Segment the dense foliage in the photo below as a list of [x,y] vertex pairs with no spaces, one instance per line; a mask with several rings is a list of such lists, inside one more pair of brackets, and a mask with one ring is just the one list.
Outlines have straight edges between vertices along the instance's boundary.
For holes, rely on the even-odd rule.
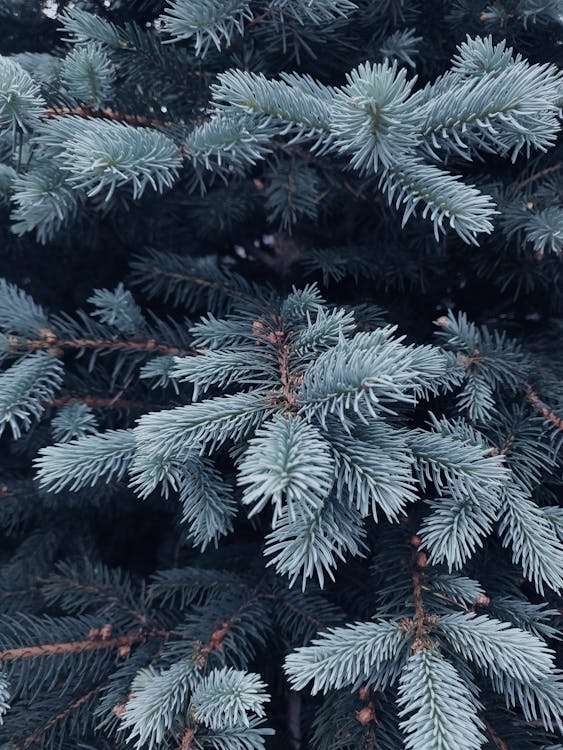
[[562,0],[225,0],[122,0],[59,2],[0,0],[0,264],[0,716],[0,749],[256,750],[283,747],[293,750],[562,750],[563,684],[557,662],[563,580],[561,313],[563,234],[563,149],[560,143]]

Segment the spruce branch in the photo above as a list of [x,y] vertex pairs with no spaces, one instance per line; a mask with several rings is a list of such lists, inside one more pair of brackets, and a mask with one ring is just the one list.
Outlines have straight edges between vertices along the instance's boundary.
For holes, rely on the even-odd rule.
[[7,57],[0,56],[0,131],[7,130],[14,135],[18,132],[30,132],[38,125],[46,105],[38,85],[28,73],[17,63]]
[[242,33],[244,21],[252,20],[253,16],[248,0],[184,0],[169,0],[164,12],[160,18],[164,29],[171,37],[171,41],[176,42],[195,37],[195,54],[205,56],[212,43],[219,51],[223,41],[229,44],[232,35],[236,32]]
[[560,417],[553,411],[541,400],[532,386],[528,383],[526,386],[526,399],[537,413],[542,416],[545,421],[548,422],[554,426],[559,430],[563,430],[563,417]]
[[71,702],[65,709],[54,716],[44,725],[26,738],[16,746],[16,750],[26,750],[34,745],[41,744],[47,734],[60,723],[64,722],[75,712],[79,710],[100,693],[105,686],[101,684],[93,688],[83,695]]
[[15,648],[0,650],[0,663],[5,664],[22,659],[30,659],[112,649],[119,649],[123,647],[128,647],[154,639],[165,639],[169,637],[170,633],[164,630],[156,630],[152,631],[136,631],[120,636],[111,637],[106,639],[93,637],[83,640],[67,642],[43,644],[35,646],[23,646]]
[[413,591],[415,637],[411,647],[413,652],[417,653],[422,650],[432,647],[432,643],[428,640],[427,619],[424,606],[422,580],[427,564],[426,554],[418,549],[420,545],[421,541],[416,535],[411,539],[412,553],[413,558],[412,565],[412,571],[411,575]]
[[220,670],[213,670],[198,684],[191,697],[191,704],[197,720],[213,729],[219,730],[227,728],[233,728],[239,725],[250,726],[250,716],[254,715],[260,718],[265,716],[263,704],[270,699],[265,692],[266,685],[259,679],[258,675],[225,667]]
[[470,690],[454,667],[433,649],[423,648],[411,656],[402,674],[399,689],[399,716],[403,719],[401,726],[405,735],[405,745],[410,750],[418,750],[422,748],[436,750],[452,750],[456,747],[463,747],[469,750],[479,750],[484,741],[482,733],[483,725],[477,714],[478,705]]
[[131,430],[109,430],[105,432],[82,437],[67,443],[59,443],[42,449],[35,463],[38,473],[40,484],[54,492],[59,492],[67,488],[74,490],[87,486],[92,486],[105,477],[106,481],[119,480],[124,474],[133,456],[135,448],[135,439]]
[[492,725],[485,718],[484,723],[486,732],[490,738],[499,750],[510,750],[506,744],[498,735],[496,731]]
[[33,419],[39,419],[45,408],[44,403],[53,399],[62,382],[62,367],[59,361],[48,352],[34,352],[18,361],[0,374],[0,435],[8,424],[14,437],[18,438],[22,433],[30,428]]
[[135,126],[154,128],[165,128],[171,126],[172,122],[156,118],[152,118],[134,113],[123,113],[115,111],[109,107],[97,108],[81,105],[74,107],[50,107],[45,112],[45,116],[49,118],[55,117],[74,116],[87,119],[92,118],[106,118],[113,121],[120,122]]
[[563,168],[563,160],[555,164],[533,173],[517,184],[515,188],[517,191],[521,191],[532,183],[543,179],[549,175],[559,171]]
[[135,401],[122,398],[120,394],[116,394],[116,396],[106,398],[87,395],[81,396],[75,396],[67,395],[56,398],[44,404],[48,408],[58,408],[63,406],[79,404],[87,406],[94,409],[109,409],[139,411],[156,411],[164,406],[146,401]]
[[49,328],[38,331],[42,337],[33,339],[27,339],[9,335],[7,343],[9,353],[15,354],[27,351],[31,352],[46,351],[56,356],[60,356],[65,349],[72,350],[84,350],[99,351],[104,350],[117,352],[121,351],[147,353],[172,356],[190,356],[192,351],[160,343],[152,338],[137,340],[132,339],[127,341],[121,340],[77,338],[71,339],[60,338]]

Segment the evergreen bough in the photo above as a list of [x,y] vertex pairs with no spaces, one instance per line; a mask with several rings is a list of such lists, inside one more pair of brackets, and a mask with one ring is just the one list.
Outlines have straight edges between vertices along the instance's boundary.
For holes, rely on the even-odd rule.
[[[80,747],[102,750],[257,750],[266,749],[560,750],[563,731],[563,686],[557,660],[563,580],[563,513],[560,508],[563,422],[559,350],[562,235],[560,122],[563,82],[558,66],[561,2],[454,0],[423,5],[413,0],[182,0],[59,4],[56,20],[47,4],[29,1],[24,11],[0,0],[6,35],[0,45],[0,206],[7,271],[0,283],[0,524],[6,545],[0,559],[0,746],[5,750]],[[58,279],[77,255],[97,271]],[[23,22],[41,31],[35,47],[21,43]],[[56,260],[36,283],[37,252]]]

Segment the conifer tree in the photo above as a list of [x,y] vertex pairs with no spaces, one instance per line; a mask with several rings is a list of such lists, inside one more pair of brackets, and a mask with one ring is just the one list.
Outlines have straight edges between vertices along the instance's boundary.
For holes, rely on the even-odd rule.
[[0,205],[3,246],[0,309],[0,732],[1,750],[81,748],[100,750],[305,750],[479,750],[562,750],[563,684],[557,659],[563,586],[561,280],[563,244],[560,45],[563,16],[561,0],[437,0],[125,0],[58,2],[0,0]]

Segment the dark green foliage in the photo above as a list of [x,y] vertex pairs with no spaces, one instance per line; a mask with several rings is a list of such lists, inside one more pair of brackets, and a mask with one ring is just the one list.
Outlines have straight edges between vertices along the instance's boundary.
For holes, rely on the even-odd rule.
[[377,0],[123,0],[64,2],[0,0],[0,740],[0,750],[276,750],[562,750],[563,685],[558,665],[563,579],[561,316],[563,153],[560,139],[563,6],[559,0]]

